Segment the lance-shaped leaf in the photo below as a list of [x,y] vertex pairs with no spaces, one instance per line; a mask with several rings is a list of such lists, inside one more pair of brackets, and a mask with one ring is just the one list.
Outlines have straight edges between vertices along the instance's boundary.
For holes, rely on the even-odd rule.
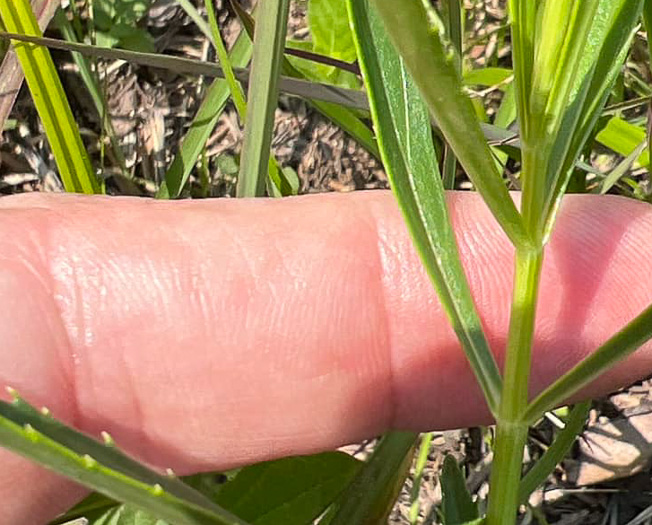
[[[179,197],[197,161],[216,125],[225,107],[229,97],[230,91],[226,80],[215,80],[209,87],[197,113],[184,137],[179,151],[172,162],[166,173],[164,182],[157,193],[157,198],[165,199]],[[251,57],[252,45],[246,34],[240,33],[230,53],[230,59],[233,66],[244,67]]]
[[647,308],[633,320],[590,355],[583,360],[542,392],[530,403],[522,418],[524,422],[533,423],[542,414],[560,404],[609,369],[635,351],[642,345],[652,338],[652,305]]
[[444,525],[461,525],[479,519],[479,513],[477,505],[473,500],[466,486],[466,481],[463,473],[454,457],[450,454],[445,457],[440,481],[442,490],[442,503],[441,507],[443,522]]
[[[30,44],[15,44],[14,48],[20,62],[36,108],[43,124],[49,143],[51,147],[66,191],[91,194],[101,193],[102,188],[94,173],[84,145],[50,54],[47,48]],[[8,31],[36,36],[42,35],[39,25],[28,0],[0,0],[0,14],[4,25]]]
[[[0,130],[2,130],[5,122],[9,115],[24,79],[24,75],[14,51],[9,49],[2,59],[0,66]],[[31,5],[36,16],[40,28],[43,32],[48,25],[59,5],[59,0],[32,0]],[[4,46],[0,44],[0,49],[5,50]]]
[[252,61],[252,82],[250,82],[248,92],[249,116],[245,125],[243,149],[236,193],[240,197],[251,197],[264,195],[267,177],[275,111],[277,103],[280,68],[283,55],[289,9],[289,0],[267,0],[260,5],[258,20],[258,28],[254,36],[254,47]]
[[530,246],[531,242],[525,230],[521,216],[510,197],[503,179],[496,169],[492,154],[483,134],[470,99],[464,92],[461,77],[455,65],[454,54],[449,53],[442,38],[441,22],[432,9],[427,11],[426,2],[419,0],[403,1],[398,9],[395,0],[373,0],[384,26],[425,100],[436,123],[461,164],[497,220],[512,242],[521,247]]
[[516,89],[516,96],[521,134],[525,136],[529,136],[529,114],[528,107],[531,88],[531,82],[533,70],[535,45],[534,41],[538,2],[524,0],[509,0],[508,4],[511,21],[512,47],[512,59],[514,66],[514,70]]
[[367,88],[373,120],[386,170],[414,242],[476,376],[491,410],[496,411],[501,389],[501,377],[483,331],[467,282],[448,215],[443,187],[434,150],[428,111],[404,64],[386,34],[382,22],[366,0],[349,0],[348,6],[355,35],[355,41]]
[[560,130],[557,134],[546,176],[548,191],[542,217],[543,238],[544,242],[549,238],[560,203],[578,157],[602,111],[609,95],[613,83],[621,70],[626,57],[640,17],[643,0],[600,0],[581,58],[576,68],[578,70]]
[[349,487],[344,492],[340,501],[335,503],[333,514],[329,514],[325,521],[325,525],[368,525],[386,523],[390,512],[408,474],[418,437],[417,433],[393,431],[386,434],[382,437],[378,445]]
[[247,525],[244,521],[226,511],[172,475],[161,475],[129,457],[117,449],[109,435],[104,435],[105,440],[103,444],[53,419],[46,410],[38,411],[19,397],[14,391],[10,390],[14,401],[10,403],[0,401],[0,445],[59,473],[117,500],[131,503],[136,507],[146,510],[161,518],[179,525]]
[[570,413],[563,429],[555,437],[553,442],[543,455],[521,480],[519,487],[519,500],[521,504],[525,504],[531,493],[538,487],[544,483],[547,478],[551,475],[557,466],[570,451],[572,446],[575,442],[577,437],[582,431],[591,407],[591,401],[585,401],[574,406]]

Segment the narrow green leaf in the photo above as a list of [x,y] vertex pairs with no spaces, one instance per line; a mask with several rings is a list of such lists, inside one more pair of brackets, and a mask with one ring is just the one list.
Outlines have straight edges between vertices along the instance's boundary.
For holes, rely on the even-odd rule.
[[[109,139],[114,157],[123,176],[128,177],[129,173],[126,166],[126,161],[112,124],[111,118],[108,114],[107,103],[104,94],[100,88],[97,78],[93,73],[90,66],[85,58],[80,53],[72,53],[73,60],[77,66],[80,75],[88,92],[91,97],[99,118],[102,123],[103,131]],[[76,34],[64,11],[60,9],[55,14],[54,19],[59,30],[65,39],[73,42],[77,41]]]
[[647,138],[644,138],[627,157],[620,162],[609,174],[604,180],[600,186],[600,194],[605,194],[630,170],[632,166],[641,155],[643,151],[647,146],[648,143]]
[[[369,127],[360,120],[352,111],[347,108],[345,104],[336,104],[313,99],[306,99],[311,105],[340,128],[351,136],[374,156],[379,159],[380,155],[375,137]],[[248,13],[241,8],[237,1],[230,0],[230,4],[236,12],[245,30],[251,39],[255,32],[255,21]],[[287,57],[284,57],[281,65],[283,74],[294,78],[305,79],[305,75],[301,71],[294,67]],[[365,99],[365,109],[368,110],[368,106]]]
[[247,107],[244,92],[240,83],[235,77],[230,58],[220,32],[217,19],[213,5],[213,0],[205,0],[205,5],[208,15],[210,27],[213,38],[212,38],[223,73],[231,94],[234,104],[242,122],[246,120]]
[[513,72],[511,69],[495,67],[487,67],[485,68],[475,69],[467,71],[463,76],[464,84],[469,85],[476,85],[488,87],[499,85],[507,82],[513,76]]
[[183,483],[178,478],[159,474],[119,451],[109,436],[105,434],[105,444],[101,443],[53,419],[47,411],[38,411],[21,399],[14,391],[10,391],[13,397],[13,403],[0,402],[0,445],[50,469],[116,500],[130,503],[159,517],[179,525],[245,525],[246,523],[226,511]]
[[[166,173],[164,182],[155,196],[160,199],[175,198],[179,197],[197,161],[216,125],[227,103],[230,91],[225,80],[215,80],[208,89],[198,111],[185,135],[179,151],[172,162]],[[242,67],[246,65],[251,56],[252,46],[246,34],[241,34],[235,42],[230,55],[230,60],[234,65]]]
[[519,0],[508,0],[508,6],[511,22],[512,60],[514,67],[517,103],[521,136],[529,136],[530,128],[528,105],[529,106],[534,59],[537,11],[541,1]]
[[[460,0],[444,0],[441,4],[442,17],[447,37],[452,47],[454,64],[457,71],[460,76],[462,75],[463,65],[463,45],[464,31],[463,8]],[[457,160],[450,144],[445,140],[444,147],[442,173],[442,177],[444,188],[452,191],[455,187],[457,168]],[[476,104],[476,114],[478,106],[484,114],[484,107],[480,104]]]
[[[0,129],[7,129],[6,125],[10,124],[7,119],[13,107],[23,82],[24,76],[17,57],[14,53],[9,52],[10,41],[1,41],[0,47]],[[47,0],[32,0],[32,7],[37,18],[40,29],[43,30],[48,26],[58,7],[54,2]],[[0,30],[7,30],[2,23],[0,16]]]
[[560,404],[596,378],[635,351],[642,345],[652,338],[652,305],[651,305],[595,351],[548,387],[535,398],[529,405],[522,419],[531,424],[542,414]]
[[443,522],[444,525],[460,525],[479,519],[479,514],[477,506],[474,502],[466,486],[466,480],[456,460],[451,455],[447,455],[444,460],[443,468],[440,480],[442,491],[442,503],[441,507]]
[[245,126],[245,135],[240,169],[236,194],[241,197],[261,196],[265,193],[266,177],[269,164],[269,154],[272,138],[274,115],[277,102],[280,67],[283,54],[289,9],[289,0],[267,0],[262,2],[259,9],[257,29],[254,36],[254,48],[252,60],[252,80],[249,85],[248,96],[250,114]]
[[460,0],[443,0],[441,4],[442,17],[446,31],[447,37],[455,53],[454,59],[456,63],[456,68],[460,73],[463,69],[463,57],[464,19],[463,15],[464,9]]
[[308,21],[315,52],[350,62],[355,61],[356,54],[352,35],[347,18],[345,0],[310,0],[308,6]]
[[217,495],[215,502],[253,525],[304,525],[314,521],[352,481],[363,464],[351,456],[340,452],[329,452],[310,456],[286,458],[254,465],[241,469],[234,478],[223,486]]
[[[644,25],[647,35],[652,35],[652,0],[644,0],[643,17]],[[648,152],[652,151],[652,105],[648,102],[648,123],[646,133],[647,131],[647,146]],[[648,36],[647,40],[648,46],[648,56],[651,62],[648,66],[648,68],[652,73],[652,39]]]
[[[56,161],[65,189],[70,192],[93,194],[102,192],[102,188],[94,173],[84,145],[50,54],[47,48],[30,44],[14,43],[15,50],[24,72],[34,103],[42,122]],[[0,15],[7,31],[40,37],[42,34],[28,0],[0,0]]]
[[455,238],[448,216],[444,192],[435,154],[427,109],[404,65],[388,38],[379,18],[365,0],[349,0],[348,6],[359,58],[371,104],[372,115],[384,163],[391,185],[418,251],[486,397],[489,408],[493,411],[497,410],[501,389],[501,378],[495,361],[484,334],[459,257]]
[[416,525],[418,521],[420,509],[420,492],[422,480],[427,463],[434,434],[430,432],[422,435],[414,468],[413,483],[410,495],[410,501],[409,520],[411,525]]
[[543,211],[543,241],[546,242],[550,235],[566,187],[570,179],[575,164],[603,109],[615,80],[619,74],[628,52],[642,8],[642,0],[601,0],[590,31],[571,95],[573,102],[568,108],[564,123],[558,134],[547,176],[550,189]]
[[554,162],[556,158],[565,158],[572,143],[573,132],[580,118],[577,108],[581,108],[586,94],[586,83],[577,83],[592,72],[595,62],[594,58],[586,65],[588,39],[601,0],[586,0],[582,2],[568,2],[564,0],[549,0],[541,4],[542,11],[535,40],[535,60],[527,110],[528,130],[521,132],[523,150],[521,180],[522,194],[521,208],[527,229],[539,245],[543,244],[545,224],[547,214],[546,203],[555,198],[550,194],[557,186],[559,162]]
[[[217,19],[213,5],[213,0],[205,0],[205,4],[209,19],[213,40],[221,67],[228,85],[230,93],[241,122],[245,123],[247,118],[247,104],[242,86],[235,76],[229,55],[219,29]],[[271,192],[280,196],[296,194],[293,190],[293,186],[286,180],[284,173],[279,167],[272,153],[270,151],[268,161],[268,179],[272,182],[275,189]]]
[[543,455],[521,480],[519,487],[519,500],[521,504],[525,504],[532,493],[538,487],[543,484],[548,477],[553,473],[556,467],[570,451],[578,436],[582,431],[586,422],[587,417],[591,408],[591,402],[587,401],[575,405],[571,411],[565,423],[564,429],[556,435],[553,442]]
[[328,525],[372,525],[386,522],[388,516],[408,474],[412,462],[412,458],[418,437],[415,433],[394,431],[384,435],[369,459],[360,470],[356,477],[343,494],[339,503],[336,503],[337,510],[333,516],[329,518]]
[[373,0],[387,32],[392,39],[414,81],[419,88],[439,128],[478,191],[514,245],[530,246],[531,242],[525,230],[522,219],[508,192],[505,184],[495,166],[491,152],[484,137],[470,100],[463,91],[461,78],[441,38],[441,32],[436,26],[442,22],[432,19],[436,16],[433,11],[428,12],[422,0],[401,3],[401,9],[397,9],[395,0]]
[[[596,136],[595,140],[601,144],[622,155],[627,157],[639,147],[640,143],[646,141],[646,130],[642,127],[637,126],[615,116],[610,119],[605,126]],[[649,166],[649,151],[644,153],[640,152],[635,159],[640,166]]]

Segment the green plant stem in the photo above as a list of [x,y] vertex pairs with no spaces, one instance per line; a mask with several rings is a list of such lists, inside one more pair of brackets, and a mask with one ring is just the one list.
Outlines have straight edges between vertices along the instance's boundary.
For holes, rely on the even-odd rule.
[[522,191],[521,210],[526,230],[537,245],[542,245],[543,233],[540,227],[542,209],[545,201],[546,183],[545,175],[551,146],[548,140],[540,144],[533,142],[522,142],[522,156],[521,187]]
[[252,60],[252,77],[248,91],[248,103],[249,117],[246,122],[242,157],[236,192],[237,197],[252,197],[264,195],[268,170],[272,137],[274,113],[278,96],[279,74],[284,48],[289,10],[289,0],[266,0],[260,4],[257,29],[254,36],[254,48]]
[[507,525],[514,522],[519,502],[519,482],[521,475],[523,451],[528,429],[527,423],[523,422],[522,416],[527,407],[531,353],[541,268],[543,259],[543,251],[517,250],[515,266],[515,278],[512,307],[503,380],[504,384],[498,418],[494,462],[491,475],[489,505],[487,516],[487,525]]
[[520,421],[507,421],[499,419],[496,426],[496,437],[494,449],[494,458],[490,480],[490,496],[485,525],[511,525],[515,523],[519,500],[519,485],[522,469],[523,452],[527,437],[528,426]]

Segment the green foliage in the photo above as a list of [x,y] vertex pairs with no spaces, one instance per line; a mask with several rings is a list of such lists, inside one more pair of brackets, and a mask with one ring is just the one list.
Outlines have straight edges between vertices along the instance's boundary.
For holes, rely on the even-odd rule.
[[479,519],[479,514],[477,505],[473,500],[466,487],[466,480],[457,462],[453,456],[447,455],[444,461],[443,468],[440,480],[442,491],[442,503],[441,507],[442,521],[444,525],[461,525]]
[[145,29],[139,28],[138,24],[147,13],[151,5],[151,0],[93,0],[92,7],[93,8],[95,41],[98,46],[111,48],[118,47],[135,51],[148,52],[154,52],[154,41],[152,37]]
[[[217,482],[218,474],[208,473],[183,478],[184,482],[202,493],[213,502],[252,525],[303,525],[314,521],[338,495],[346,488],[360,468],[361,462],[346,454],[335,451],[311,456],[286,458],[262,463],[237,470],[224,476],[225,481]],[[89,520],[89,525],[135,525],[146,524],[167,525],[167,521],[157,520],[156,515],[129,504],[120,504],[95,492],[51,525],[57,525],[81,516]]]
[[52,418],[47,410],[38,411],[22,399],[12,390],[13,401],[9,404],[0,400],[0,442],[7,448],[55,471],[102,493],[111,498],[133,504],[137,508],[148,511],[177,525],[245,525],[245,522],[220,507],[172,475],[161,475],[132,459],[117,449],[111,437],[105,434],[104,443],[100,443]]
[[257,80],[250,83],[247,97],[250,114],[245,124],[245,137],[236,193],[240,197],[252,197],[265,195],[267,173],[279,189],[281,187],[279,170],[270,161],[270,149],[272,138],[274,114],[278,95],[278,84],[284,48],[289,8],[289,0],[268,0],[260,6],[258,26],[254,36],[254,48],[252,60],[252,75]]
[[[308,4],[308,18],[311,37],[311,41],[291,41],[290,46],[296,49],[313,52],[349,63],[353,63],[357,57],[346,11],[346,5],[345,0],[310,0]],[[308,78],[319,81],[324,81],[340,86],[352,88],[358,88],[360,84],[357,76],[338,67],[296,57],[289,57],[290,62]]]
[[353,37],[346,12],[346,0],[310,0],[308,10],[308,19],[313,42],[313,50],[318,53],[349,62],[353,62],[356,58],[356,53],[353,41]]
[[[596,135],[595,140],[600,143],[623,156],[629,156],[642,142],[646,147],[646,131],[643,127],[635,125],[615,115],[609,120],[604,128]],[[635,160],[639,167],[649,167],[649,151],[646,150],[638,155]]]
[[361,463],[346,453],[331,452],[304,457],[294,457],[254,465],[240,470],[217,494],[214,501],[254,525],[303,525],[316,519],[349,484],[360,469]]
[[422,260],[438,293],[486,396],[490,409],[496,410],[501,388],[500,376],[482,329],[460,261],[444,198],[444,191],[433,146],[427,109],[403,62],[392,46],[379,19],[366,1],[350,2],[348,5],[361,65],[370,99],[372,114],[384,163],[393,189]]
[[504,68],[492,67],[488,67],[484,68],[471,70],[465,73],[463,79],[465,84],[470,85],[483,86],[487,87],[500,85],[506,83],[513,75],[512,70]]
[[[36,107],[44,127],[65,187],[66,191],[93,194],[102,192],[102,188],[93,171],[85,148],[52,59],[48,49],[30,44],[19,44],[14,47],[22,67]],[[36,36],[42,36],[41,32],[28,0],[0,0],[0,16],[4,25],[8,31]]]
[[412,458],[418,438],[417,433],[394,431],[384,435],[374,450],[371,456],[359,471],[356,477],[339,499],[333,504],[333,512],[319,525],[372,525],[386,522],[394,503],[400,492],[412,463]]

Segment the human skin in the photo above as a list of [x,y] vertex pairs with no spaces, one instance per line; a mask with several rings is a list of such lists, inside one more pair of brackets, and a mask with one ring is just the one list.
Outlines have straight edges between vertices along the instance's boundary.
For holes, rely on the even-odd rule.
[[[0,199],[0,384],[13,386],[32,404],[47,406],[55,416],[93,435],[107,430],[122,448],[158,467],[171,467],[178,473],[223,469],[286,455],[327,450],[393,429],[446,429],[490,422],[490,417],[460,347],[416,255],[390,192],[377,191],[268,200],[214,200],[163,202],[140,199],[35,194]],[[531,385],[533,394],[602,343],[652,301],[652,207],[618,197],[567,196],[546,255],[539,304]],[[501,362],[509,317],[513,250],[477,194],[449,193],[448,202],[469,282],[492,348]],[[0,523],[44,523],[85,495],[83,489],[0,449]],[[585,397],[604,393],[652,373],[652,347],[646,346],[582,392]]]

